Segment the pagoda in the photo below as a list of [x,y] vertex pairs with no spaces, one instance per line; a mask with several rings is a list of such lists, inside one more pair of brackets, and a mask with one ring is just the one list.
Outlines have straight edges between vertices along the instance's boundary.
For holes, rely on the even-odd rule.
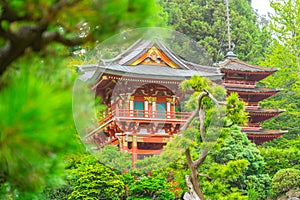
[[191,113],[181,111],[179,104],[185,96],[179,87],[180,83],[194,75],[208,78],[213,81],[220,82],[223,76],[220,72],[218,68],[210,66],[203,66],[189,62],[179,57],[159,40],[146,40],[140,39],[119,55],[112,59],[108,60],[103,60],[98,64],[85,65],[77,67],[81,77],[94,83],[90,86],[101,99],[108,109],[107,112],[99,122],[99,128],[89,131],[84,138],[85,142],[94,144],[94,149],[100,149],[106,145],[118,145],[120,150],[131,154],[133,166],[136,160],[149,156],[160,154],[163,150],[163,146],[171,140],[173,136],[179,133],[180,128],[187,120]]
[[240,60],[237,57],[232,51],[229,51],[222,62],[215,65],[220,68],[221,72],[224,73],[223,81],[223,85],[226,89],[228,94],[234,92],[238,93],[240,98],[244,100],[246,104],[246,109],[245,111],[249,113],[249,120],[247,126],[241,127],[243,132],[247,133],[248,139],[257,144],[261,144],[265,142],[281,136],[282,134],[288,131],[276,130],[266,130],[261,127],[261,122],[276,116],[285,110],[278,109],[267,109],[259,107],[259,102],[263,100],[276,94],[281,89],[263,88],[256,86],[257,82],[271,75],[279,69],[273,68],[269,68],[251,65]]

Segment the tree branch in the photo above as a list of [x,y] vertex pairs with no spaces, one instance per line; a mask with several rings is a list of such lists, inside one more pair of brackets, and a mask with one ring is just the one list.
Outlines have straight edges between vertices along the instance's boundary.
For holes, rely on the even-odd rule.
[[201,104],[200,110],[199,108],[199,113],[200,129],[200,135],[202,142],[206,142],[205,137],[205,120],[206,116],[205,109]]
[[4,39],[13,40],[14,39],[14,35],[10,30],[6,30],[3,28],[1,24],[0,25],[0,37],[1,35]]
[[206,96],[208,96],[208,92],[206,91],[202,92],[201,92],[198,97],[198,106],[197,108],[188,119],[186,123],[184,125],[180,130],[181,134],[182,133],[186,130],[193,120],[198,114],[202,103],[202,99]]
[[14,10],[10,8],[8,1],[4,0],[0,0],[0,3],[4,5],[3,8],[6,8],[0,16],[0,20],[6,20],[9,22],[13,22],[19,20],[27,19],[35,25],[25,25],[21,26],[18,30],[13,32],[8,29],[4,28],[0,25],[0,34],[2,38],[6,39],[5,45],[0,48],[0,75],[2,75],[8,66],[14,61],[23,55],[26,49],[31,49],[35,51],[39,51],[52,42],[57,42],[66,46],[73,46],[82,44],[87,41],[89,37],[68,38],[65,36],[60,34],[56,31],[47,32],[48,27],[51,22],[54,21],[59,12],[65,7],[70,7],[83,0],[59,0],[51,6],[45,10],[43,16],[39,19],[32,19],[30,15],[22,16],[18,16]]
[[194,162],[195,167],[198,168],[205,160],[209,152],[208,150],[204,150],[199,158],[195,161]]
[[188,147],[185,151],[185,153],[187,160],[187,164],[190,166],[188,167],[193,167],[193,161],[191,157],[190,150]]
[[202,174],[198,173],[199,176],[209,178],[207,179],[211,179],[211,177],[207,174]]
[[1,21],[5,20],[9,22],[13,22],[17,21],[28,20],[32,19],[32,16],[28,14],[27,14],[23,16],[18,15],[18,13],[10,7],[10,6],[7,1],[1,0],[0,3],[2,6],[2,10],[3,12],[1,13],[0,20]]
[[53,32],[44,32],[42,35],[42,42],[45,46],[46,45],[54,41],[62,44],[66,46],[73,46],[82,44],[88,40],[88,37],[82,37],[74,38],[70,39],[68,38],[56,31],[51,31]]

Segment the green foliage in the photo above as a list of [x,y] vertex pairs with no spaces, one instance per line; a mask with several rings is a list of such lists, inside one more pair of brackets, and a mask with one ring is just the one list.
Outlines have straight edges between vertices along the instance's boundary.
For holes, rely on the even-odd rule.
[[203,191],[206,195],[205,196],[210,199],[219,199],[230,200],[234,199],[239,200],[248,200],[247,196],[241,192],[236,188],[227,189],[230,188],[230,187],[222,182],[218,181],[214,181],[210,182],[204,182],[203,185]]
[[45,83],[41,80],[23,71],[21,75],[16,74],[10,81],[9,86],[2,88],[0,95],[0,114],[2,117],[0,123],[0,174],[1,180],[0,184],[8,184],[10,189],[6,191],[8,194],[15,191],[22,192],[17,196],[24,196],[28,195],[32,198],[46,186],[57,185],[62,183],[63,167],[62,155],[71,152],[77,144],[74,135],[75,131],[72,125],[71,104],[71,100],[68,91],[61,91],[51,88],[51,85]]
[[281,137],[273,140],[269,142],[264,143],[263,146],[264,147],[275,147],[280,149],[284,149],[292,147],[299,149],[300,149],[300,136],[298,136],[298,137],[292,140],[288,139],[285,137]]
[[[58,46],[52,44],[56,42],[66,46],[71,46],[70,51],[76,51],[83,48],[88,49],[94,46],[96,41],[102,41],[113,35],[125,30],[133,28],[155,26],[165,26],[165,17],[162,12],[162,8],[157,4],[155,0],[134,0],[104,1],[93,1],[85,0],[77,1],[73,0],[67,1],[56,1],[52,0],[46,1],[27,1],[12,0],[0,2],[0,10],[8,10],[5,15],[0,15],[0,24],[3,31],[0,35],[0,45],[2,48],[5,44],[9,44],[9,40],[14,34],[19,37],[14,37],[14,44],[19,42],[21,50],[28,48],[26,52],[21,52],[11,59],[15,60],[26,53],[30,52],[30,49],[36,52],[44,51],[46,46],[50,49],[59,54],[65,54],[65,51],[56,51]],[[40,32],[38,34],[27,34],[29,29]],[[17,34],[23,31],[23,38]],[[33,37],[37,41],[30,42]],[[92,43],[81,44],[88,41]],[[25,45],[24,40],[29,44]],[[0,50],[6,50],[4,47]],[[35,29],[32,27],[38,27]],[[12,52],[6,52],[9,54]],[[51,37],[47,36],[54,35]]]
[[[263,160],[254,144],[250,143],[245,134],[240,132],[240,128],[233,126],[230,128],[223,129],[221,136],[216,143],[214,150],[209,155],[206,160],[200,168],[198,173],[208,175],[209,178],[205,177],[200,177],[201,182],[201,186],[206,197],[210,199],[245,199],[256,196],[259,199],[266,199],[270,193],[271,183],[271,179],[267,174],[263,174],[264,165],[263,164]],[[159,175],[174,181],[183,192],[187,190],[184,177],[188,172],[187,163],[183,157],[179,157],[176,161],[165,168],[159,171]],[[199,153],[199,146],[195,143],[190,147],[193,159],[195,159]],[[190,136],[186,138],[193,138],[192,135],[195,134],[194,129],[188,129],[185,134]],[[247,191],[252,189],[252,193]],[[177,151],[173,151],[174,154]]]
[[64,200],[68,200],[68,196],[72,193],[73,189],[69,184],[64,184],[58,188],[48,187],[44,189],[43,193],[39,194],[38,199],[49,199]]
[[300,170],[300,159],[299,161],[300,155],[300,150],[296,148],[291,148],[283,149],[276,147],[278,148],[261,148],[260,151],[262,156],[264,157],[266,165],[265,166],[265,172],[269,174],[272,178],[273,177],[275,173],[281,169],[292,168]]
[[165,20],[162,12],[162,8],[157,4],[155,0],[128,0],[120,0],[116,2],[112,1],[97,1],[90,4],[90,8],[95,11],[96,17],[94,15],[86,16],[86,21],[90,24],[91,28],[94,32],[95,40],[101,40],[106,39],[114,34],[127,29],[134,28],[146,27],[157,26],[165,26]]
[[113,169],[115,169],[121,172],[123,172],[127,169],[130,169],[132,164],[131,154],[124,152],[119,151],[118,147],[116,146],[106,145],[105,147],[101,149],[101,152],[97,152],[95,156],[101,163]]
[[247,189],[248,196],[249,200],[261,199],[265,199],[270,195],[271,191],[271,181],[272,181],[269,175],[270,174],[259,174],[257,175],[252,175],[248,176],[246,181]]
[[79,164],[78,163],[75,169],[71,169],[70,185],[74,188],[68,199],[119,199],[123,195],[125,186],[120,176],[113,171],[109,168],[101,164],[92,156],[87,156],[82,158]]
[[245,102],[239,99],[238,93],[233,92],[227,97],[226,101],[227,105],[226,114],[227,117],[233,124],[244,125],[247,123],[248,119],[248,113],[244,112],[245,108]]
[[166,189],[166,179],[156,176],[158,177],[154,177],[148,176],[150,177],[143,177],[136,181],[134,184],[130,185],[129,189],[130,191],[130,196],[126,199],[130,200],[139,199],[148,199],[169,200],[174,199],[174,194],[170,192],[170,191]]
[[225,179],[225,178],[229,181],[233,181],[237,179],[248,167],[249,164],[247,160],[245,159],[241,159],[239,160],[232,160],[222,165],[217,163],[213,163],[209,169],[208,174],[214,179]]
[[240,128],[236,126],[235,126],[231,128],[230,133],[230,137],[227,138],[224,142],[223,146],[218,150],[212,154],[213,157],[216,163],[225,163],[231,160],[238,159],[244,159],[248,160],[249,164],[249,166],[246,174],[248,175],[261,173],[263,168],[264,162],[263,157],[261,156],[259,151],[254,144],[249,141],[246,135],[246,134],[240,132]]
[[162,168],[162,166],[167,166],[171,163],[177,160],[183,155],[185,148],[190,147],[193,143],[194,142],[185,137],[177,136],[175,136],[170,143],[169,141],[165,147],[164,145],[164,150],[159,156],[155,156],[147,157],[142,160],[138,160],[135,164],[136,170],[137,170],[143,173],[147,173],[153,170],[157,170]]
[[235,186],[230,185],[230,181],[236,181],[247,169],[249,163],[244,158],[240,160],[233,160],[226,163],[222,164],[217,163],[212,160],[210,160],[202,170],[202,167],[199,171],[209,175],[209,179],[205,178],[201,178],[202,180],[201,184],[203,187],[203,191],[206,197],[210,199],[247,199],[246,195],[243,192],[243,190],[240,190]]
[[180,85],[180,87],[183,91],[192,90],[199,92],[203,91],[204,90],[208,89],[208,86],[211,85],[211,81],[207,78],[206,77],[202,77],[195,75],[193,75],[190,79],[183,81]]
[[[222,101],[225,97],[227,91],[221,86],[217,86],[212,83],[209,79],[197,76],[193,76],[191,79],[183,81],[180,86],[183,91],[194,90],[195,92],[191,95],[187,101],[184,106],[187,111],[192,111],[198,108],[198,98],[200,91],[206,90],[210,92],[218,101]],[[234,124],[245,125],[248,120],[248,113],[244,112],[245,107],[245,103],[240,99],[237,93],[231,93],[226,99],[226,111],[226,116],[227,120],[226,124]],[[212,113],[217,111],[210,110],[213,106],[212,101],[208,98],[203,98],[203,104],[206,108],[208,110],[206,116],[207,114],[206,125],[210,124],[210,117]]]
[[[194,1],[188,0],[178,0],[174,1],[164,0],[160,0],[165,11],[168,15],[168,24],[178,31],[186,34],[205,48],[214,61],[218,61],[223,58],[228,50],[226,19],[225,12],[226,8],[223,0],[198,0]],[[254,12],[251,8],[250,3],[246,0],[230,0],[231,31],[232,41],[235,45],[235,50],[239,55],[240,59],[247,61],[257,62],[262,56],[268,43],[267,34],[265,29],[260,30],[256,23],[256,17]]]
[[261,105],[265,107],[285,109],[286,111],[278,116],[267,121],[263,124],[265,128],[281,129],[290,131],[283,136],[290,139],[296,139],[300,132],[299,126],[300,122],[298,116],[300,115],[299,106],[300,90],[299,63],[300,48],[299,50],[300,42],[299,38],[300,32],[300,22],[299,18],[300,2],[297,0],[279,1],[281,2],[272,1],[271,5],[275,11],[271,18],[270,31],[274,37],[271,38],[272,42],[265,59],[261,64],[266,66],[270,66],[281,69],[273,75],[264,80],[263,82],[267,87],[280,88],[284,89],[280,93],[262,102]]
[[244,191],[248,189],[255,189],[260,200],[261,199],[265,199],[269,195],[270,191],[270,185],[271,180],[268,174],[264,174],[264,160],[256,146],[247,139],[246,134],[242,133],[241,132],[239,127],[234,126],[230,128],[229,136],[225,139],[223,144],[215,151],[211,153],[213,161],[219,164],[225,164],[234,161],[239,161],[246,160],[248,164],[247,167],[243,166],[242,164],[240,168],[234,167],[232,168],[239,171],[234,172],[235,176],[231,177],[227,177],[225,183],[233,187],[239,188],[239,190]]
[[299,188],[300,186],[300,171],[295,169],[287,168],[289,169],[282,169],[277,172],[274,176],[272,180],[272,188],[275,195],[276,196],[278,196],[287,192],[290,190]]

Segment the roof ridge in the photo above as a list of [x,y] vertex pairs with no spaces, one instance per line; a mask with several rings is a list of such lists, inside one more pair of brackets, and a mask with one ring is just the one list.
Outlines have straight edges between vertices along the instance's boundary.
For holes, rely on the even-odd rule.
[[[129,53],[119,61],[119,64],[123,65],[127,65],[131,63],[133,59],[138,59],[140,54],[144,54],[146,52],[155,44],[153,40],[140,39],[140,41],[139,43],[142,43],[141,45],[134,49],[130,51],[129,52],[127,48],[125,51]],[[136,56],[135,54],[134,56],[135,51],[137,51]],[[135,47],[138,43],[135,43]],[[128,60],[124,59],[127,58]],[[132,48],[134,47],[132,46],[131,46]],[[129,60],[128,58],[129,55]],[[131,55],[132,53],[133,55]]]
[[170,49],[163,43],[162,42],[161,40],[157,40],[154,44],[158,44],[157,45],[162,52],[168,56],[169,56],[169,60],[170,59],[175,63],[180,66],[185,68],[186,69],[190,69],[182,60],[184,59],[179,58],[178,60],[178,56]]
[[230,59],[230,61],[239,63],[247,66],[252,68],[264,70],[273,71],[277,71],[278,69],[278,68],[262,67],[263,66],[254,65],[247,63],[238,59]]
[[265,111],[280,112],[284,112],[285,110],[284,109],[270,108],[259,108],[256,110],[249,109],[248,111],[246,107],[245,111],[246,109],[246,112],[254,112]]
[[248,134],[256,135],[267,134],[283,134],[289,132],[286,130],[278,130],[267,129],[263,129],[256,131],[252,131],[248,130],[242,131]]
[[215,65],[220,67],[223,66],[227,65],[231,60],[230,59],[226,59],[222,61],[220,61],[217,63],[215,63]]
[[245,91],[261,91],[270,92],[275,91],[273,92],[278,92],[282,90],[281,88],[270,88],[260,87],[250,88],[246,88],[230,87],[226,87],[226,90],[240,91],[244,90]]
[[104,63],[110,63],[114,61],[122,59],[122,56],[127,53],[131,51],[130,50],[134,48],[136,45],[142,41],[142,38],[139,39],[132,44],[125,50],[116,56],[110,59],[102,59],[100,60]]

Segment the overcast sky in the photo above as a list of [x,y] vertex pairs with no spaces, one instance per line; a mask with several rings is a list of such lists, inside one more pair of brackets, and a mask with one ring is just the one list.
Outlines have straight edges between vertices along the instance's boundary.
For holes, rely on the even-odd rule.
[[256,9],[258,10],[258,14],[261,15],[266,15],[269,13],[267,12],[272,12],[272,9],[269,4],[269,0],[252,0],[252,6],[256,11]]

